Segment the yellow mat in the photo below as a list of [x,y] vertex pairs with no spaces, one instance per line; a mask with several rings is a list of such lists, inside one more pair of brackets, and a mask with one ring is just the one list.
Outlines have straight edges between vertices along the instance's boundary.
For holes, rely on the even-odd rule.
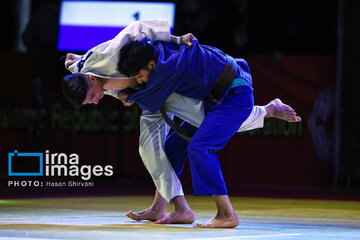
[[[198,222],[207,220],[216,214],[215,204],[210,197],[187,197],[190,206],[194,212],[197,221],[193,224],[177,224],[161,225],[148,221],[134,221],[126,217],[125,213],[129,210],[140,211],[148,207],[152,202],[152,195],[142,197],[114,197],[27,199],[7,199],[0,200],[0,239],[127,239],[204,239],[208,240],[217,239],[331,239],[360,239],[360,202],[350,201],[279,199],[271,198],[257,198],[231,197],[231,201],[240,219],[240,223],[238,227],[231,229],[196,229],[192,226]],[[174,209],[171,204],[167,209],[168,214]]]

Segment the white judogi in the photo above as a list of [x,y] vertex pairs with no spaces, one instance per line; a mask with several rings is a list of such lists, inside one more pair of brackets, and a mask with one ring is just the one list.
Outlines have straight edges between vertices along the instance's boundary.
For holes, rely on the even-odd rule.
[[[170,29],[167,20],[144,20],[134,22],[124,29],[113,39],[97,46],[88,51],[81,59],[70,66],[69,70],[73,73],[79,72],[105,78],[128,78],[117,71],[119,52],[122,46],[131,41],[147,38],[151,41],[170,41]],[[168,202],[175,197],[184,195],[181,184],[166,155],[164,149],[164,144],[169,131],[169,127],[165,122],[160,112],[154,113],[143,111],[140,120],[140,129],[139,152],[144,164],[152,177],[158,191]],[[202,100],[185,97],[174,93],[167,100],[164,105],[165,111],[171,115],[175,115],[193,125],[199,127],[204,118],[204,108]],[[247,120],[243,123],[238,132],[246,131],[263,127],[266,111],[263,107],[255,106]],[[106,94],[116,97],[120,89],[116,91],[105,91]],[[82,67],[78,62],[83,61]]]

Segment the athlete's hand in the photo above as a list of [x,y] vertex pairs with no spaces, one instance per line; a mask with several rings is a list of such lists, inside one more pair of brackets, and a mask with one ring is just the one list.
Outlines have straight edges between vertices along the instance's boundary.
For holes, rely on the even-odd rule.
[[71,53],[67,53],[65,61],[65,68],[68,69],[68,67],[69,67],[74,63],[80,59],[81,57],[82,56]]
[[117,96],[118,99],[121,100],[121,101],[125,107],[129,107],[133,105],[135,103],[133,102],[127,102],[126,99],[129,95],[127,93],[123,92],[119,92]]
[[193,46],[191,45],[193,45],[191,41],[192,39],[196,39],[197,41],[197,38],[191,33],[187,33],[189,34],[182,35],[180,38],[180,43],[181,45],[185,45],[191,47]]

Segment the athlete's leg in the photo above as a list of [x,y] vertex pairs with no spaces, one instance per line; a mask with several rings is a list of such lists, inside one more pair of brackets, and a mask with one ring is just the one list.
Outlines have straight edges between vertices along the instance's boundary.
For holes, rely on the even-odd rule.
[[156,191],[154,201],[150,207],[142,211],[135,213],[131,211],[128,212],[127,216],[135,220],[148,220],[155,221],[162,218],[166,215],[166,208],[167,202],[176,197],[185,200],[183,196],[182,186],[167,157],[163,148],[168,131],[168,127],[159,112],[154,114],[144,111],[140,118],[140,129],[139,152],[145,166],[151,175],[158,190]]
[[207,114],[202,124],[194,136],[188,147],[188,153],[192,174],[193,187],[195,195],[212,195],[218,209],[217,215],[212,219],[205,223],[197,224],[196,227],[233,227],[238,225],[239,220],[231,204],[227,195],[227,191],[221,170],[220,165],[215,153],[222,148],[237,131],[250,114],[253,107],[253,98],[252,93],[242,93],[240,88],[230,89],[227,95],[220,104],[211,105],[207,110]]
[[[164,148],[167,156],[169,160],[172,165],[174,170],[179,178],[181,174],[185,164],[187,157],[187,152],[188,142],[182,138],[175,132],[173,132],[166,140]],[[180,126],[184,128],[189,132],[187,133],[193,134],[196,132],[197,128],[186,122],[185,122]]]
[[[174,169],[179,179],[181,174],[184,167],[185,162],[187,158],[187,150],[188,142],[183,139],[174,131],[167,139],[164,146],[166,154]],[[194,215],[191,209],[183,196],[179,196],[172,199],[176,210],[169,215],[158,220],[154,223],[162,224],[177,223],[191,223],[195,220]],[[197,129],[197,128],[185,122],[181,125],[190,133],[194,133]]]

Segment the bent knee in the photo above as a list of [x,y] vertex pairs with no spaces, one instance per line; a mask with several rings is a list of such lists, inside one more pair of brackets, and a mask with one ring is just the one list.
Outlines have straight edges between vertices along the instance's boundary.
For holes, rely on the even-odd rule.
[[187,148],[188,152],[189,155],[193,153],[202,152],[210,150],[210,148],[206,143],[202,141],[192,139],[194,140],[190,141]]

